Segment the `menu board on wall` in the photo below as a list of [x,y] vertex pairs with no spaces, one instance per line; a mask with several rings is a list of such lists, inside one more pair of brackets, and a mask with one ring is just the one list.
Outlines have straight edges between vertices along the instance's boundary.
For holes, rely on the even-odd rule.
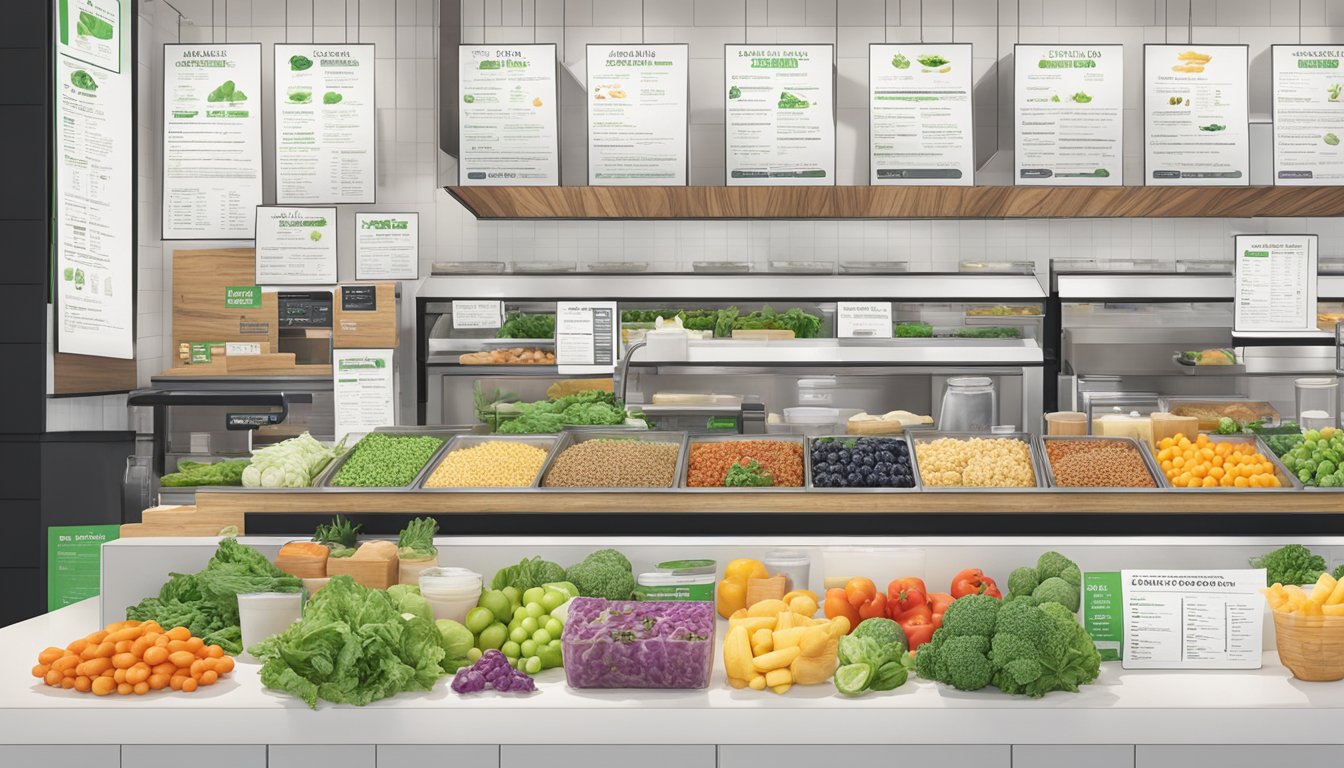
[[375,78],[375,45],[335,43],[331,44],[275,44],[274,51],[276,202],[282,204],[374,203],[376,191]]
[[1234,333],[1309,333],[1317,330],[1317,258],[1318,236],[1314,235],[1238,235],[1234,237],[1234,266],[1235,276]]
[[1344,182],[1344,94],[1344,73],[1340,70],[1344,57],[1344,46],[1273,45],[1271,49],[1273,134],[1274,140],[1274,185],[1338,185]]
[[337,209],[333,207],[315,208],[261,206],[256,209],[256,240],[255,244],[256,284],[263,285],[335,284],[338,280],[336,229]]
[[726,185],[829,185],[835,182],[834,45],[725,45],[725,77]]
[[683,185],[687,184],[688,44],[630,45],[588,44],[587,55],[588,184],[593,185]]
[[870,184],[974,185],[974,145],[972,48],[970,44],[871,44],[869,48]]
[[134,358],[134,135],[134,122],[129,29],[124,28],[134,19],[129,0],[61,0],[57,6],[57,54],[55,64],[55,260],[56,348],[57,352],[127,359]]
[[263,203],[262,172],[261,44],[251,43],[209,45],[164,45],[162,203],[162,238],[166,240],[219,239],[253,239],[256,207]]
[[459,45],[459,128],[460,132],[459,181],[460,185],[523,186],[556,186],[560,183],[557,111],[556,44],[528,44],[524,45]]
[[378,213],[355,213],[355,260],[357,280],[418,280],[418,213]]
[[1122,45],[1021,45],[1014,45],[1015,121],[1016,130],[1014,182],[1019,185],[1052,185],[1101,186],[1122,184],[1123,164],[1124,63]]
[[1144,48],[1145,185],[1245,186],[1249,184],[1248,47],[1243,45],[1146,44]]

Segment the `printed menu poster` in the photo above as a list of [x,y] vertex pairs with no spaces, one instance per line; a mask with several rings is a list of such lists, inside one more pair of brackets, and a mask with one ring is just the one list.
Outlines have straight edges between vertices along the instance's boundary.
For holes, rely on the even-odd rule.
[[256,209],[256,239],[255,244],[256,284],[263,285],[335,284],[337,280],[336,207],[308,208],[273,206],[261,206]]
[[1318,235],[1239,235],[1234,237],[1235,279],[1234,332],[1257,333],[1280,332],[1311,332],[1317,330],[1317,257]]
[[459,45],[459,121],[460,131],[459,184],[464,185],[490,185],[555,186],[560,184],[557,114],[556,44],[502,45]]
[[394,404],[395,396],[393,356],[394,349],[334,349],[333,353],[333,376],[335,433],[338,437],[349,436],[349,443],[380,427],[394,426],[395,420]]
[[1123,163],[1124,66],[1122,45],[1015,45],[1015,185],[1121,186]]
[[617,333],[619,327],[616,302],[556,302],[556,359],[560,374],[612,371],[617,359]]
[[121,73],[122,31],[121,0],[58,0],[58,53],[114,73]]
[[869,48],[870,184],[969,185],[974,184],[974,166],[972,48],[971,44],[871,44]]
[[826,185],[835,183],[835,133],[833,64],[834,45],[783,45],[775,46],[731,45],[725,46],[726,135],[727,185]]
[[276,181],[276,202],[282,204],[375,203],[376,138],[375,133],[375,46],[371,44],[276,44],[274,69]]
[[593,185],[685,185],[687,181],[688,44],[642,45],[587,45],[588,184]]
[[263,203],[262,173],[261,44],[238,43],[213,45],[164,45],[162,212],[162,238],[167,240],[214,239],[253,239],[256,208]]
[[418,213],[355,213],[355,259],[357,280],[418,280]]
[[1259,669],[1262,665],[1263,616],[1265,601],[1259,590],[1265,587],[1265,569],[1247,569],[1214,572],[1121,570],[1124,643],[1121,666],[1126,669]]
[[1344,56],[1344,46],[1272,45],[1271,51],[1274,154],[1274,184],[1279,185],[1338,185],[1344,183],[1344,148],[1340,145],[1344,134],[1344,73],[1340,69]]
[[[60,23],[54,76],[55,124],[55,260],[56,348],[59,352],[125,359],[134,358],[133,165],[134,121],[131,67],[129,35],[119,34],[118,20],[132,18],[128,0],[117,2],[62,2],[57,11],[75,15],[75,24]],[[94,63],[71,56],[101,49],[104,42],[117,50],[115,60],[90,55]],[[79,41],[88,37],[101,43]]]
[[1147,44],[1144,48],[1145,162],[1145,185],[1205,185],[1244,186],[1249,184],[1248,46],[1242,45]]

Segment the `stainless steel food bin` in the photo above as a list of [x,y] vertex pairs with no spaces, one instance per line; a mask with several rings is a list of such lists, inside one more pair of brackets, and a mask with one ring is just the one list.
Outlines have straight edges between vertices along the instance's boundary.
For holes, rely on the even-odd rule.
[[[507,435],[493,434],[487,435],[453,435],[421,471],[411,486],[418,491],[437,492],[515,492],[535,490],[539,485],[542,475],[561,438],[557,435]],[[544,449],[547,454],[531,483],[526,486],[485,486],[433,488],[425,485],[438,467],[452,452],[477,446],[488,442],[510,442],[527,444]]]
[[[867,493],[882,492],[907,493],[923,490],[915,458],[914,446],[908,431],[897,435],[834,435],[809,437],[805,453],[808,458],[807,490],[829,493]],[[906,443],[912,471],[914,485],[910,487],[885,486],[877,487],[843,488],[820,487],[815,485],[810,460],[811,450],[815,442],[824,439],[832,439],[838,441],[866,439],[886,439],[901,440]]]
[[[682,490],[701,493],[706,492],[732,492],[736,493],[756,491],[801,492],[807,490],[807,483],[810,473],[809,447],[804,436],[780,434],[753,435],[731,434],[729,435],[697,435],[688,437],[682,458],[678,488]],[[691,452],[692,446],[697,443],[712,443],[715,442],[780,442],[800,445],[802,449],[803,483],[799,486],[777,486],[744,488],[715,486],[716,487],[691,487],[687,485],[689,479]]]
[[[607,430],[590,429],[586,430],[562,432],[559,440],[541,471],[538,487],[547,492],[593,492],[597,493],[626,492],[661,492],[678,491],[683,483],[684,456],[687,448],[687,433],[683,432],[615,429]],[[672,482],[669,486],[647,487],[546,487],[544,483],[558,458],[567,448],[591,440],[633,440],[642,442],[673,443],[679,447]]]

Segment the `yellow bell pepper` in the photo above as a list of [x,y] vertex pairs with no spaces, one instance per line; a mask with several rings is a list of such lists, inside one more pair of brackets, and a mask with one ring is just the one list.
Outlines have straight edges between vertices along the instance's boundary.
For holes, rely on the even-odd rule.
[[760,561],[747,558],[739,558],[728,563],[725,569],[724,577],[716,587],[716,608],[719,615],[725,618],[730,617],[735,611],[746,608],[748,583],[750,579],[767,578],[769,574],[764,564]]

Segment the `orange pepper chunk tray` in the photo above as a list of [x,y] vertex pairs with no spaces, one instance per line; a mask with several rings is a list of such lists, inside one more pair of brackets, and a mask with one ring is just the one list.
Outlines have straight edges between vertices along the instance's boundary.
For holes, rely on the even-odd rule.
[[1173,488],[1184,489],[1216,489],[1220,488],[1249,489],[1281,488],[1289,484],[1284,482],[1275,461],[1259,451],[1257,442],[1222,438],[1201,433],[1193,441],[1182,433],[1159,441],[1155,457],[1160,470]]
[[704,488],[740,487],[727,485],[727,478],[734,465],[749,469],[758,477],[769,477],[769,483],[758,479],[759,487],[802,487],[804,483],[803,445],[801,441],[763,440],[692,441],[689,452],[686,480],[687,487]]

